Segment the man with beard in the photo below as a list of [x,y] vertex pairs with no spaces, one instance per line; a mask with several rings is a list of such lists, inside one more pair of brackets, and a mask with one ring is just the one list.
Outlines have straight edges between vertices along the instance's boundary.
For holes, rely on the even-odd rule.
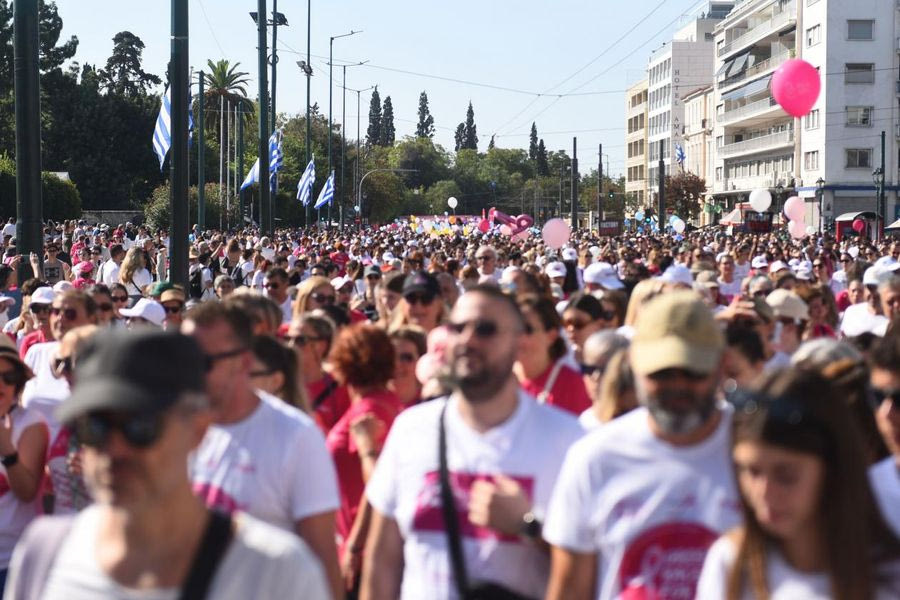
[[[520,389],[512,371],[520,337],[527,326],[515,302],[494,286],[475,286],[457,300],[449,320],[448,356],[450,396],[407,409],[394,422],[366,492],[373,514],[365,555],[361,599],[465,597],[465,590],[488,582],[530,597],[544,596],[550,561],[541,541],[540,524],[566,450],[582,434],[575,419],[560,410],[541,404]],[[453,543],[444,523],[457,532]],[[443,518],[455,512],[455,518]]]
[[630,352],[638,397],[641,407],[615,420],[574,445],[567,456],[548,513],[544,538],[553,545],[548,599],[693,598],[706,551],[719,535],[740,522],[740,507],[729,457],[730,411],[718,405],[715,394],[722,367],[723,337],[708,309],[692,292],[680,291],[659,296],[646,305],[637,321]]

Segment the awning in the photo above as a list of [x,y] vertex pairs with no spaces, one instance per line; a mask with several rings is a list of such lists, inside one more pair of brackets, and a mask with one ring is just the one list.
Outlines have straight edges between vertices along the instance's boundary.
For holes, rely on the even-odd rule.
[[723,101],[733,101],[753,95],[766,90],[769,86],[771,75],[770,75],[754,81],[742,87],[723,95],[722,98]]
[[726,73],[733,63],[735,59],[729,59],[724,62],[715,75],[716,78],[722,77]]
[[835,218],[835,222],[851,222],[857,218],[865,220],[867,219],[874,220],[879,218],[875,212],[871,211],[858,211],[856,212],[844,213]]
[[737,207],[732,211],[719,220],[719,225],[735,225],[743,223],[741,208]]
[[886,227],[885,228],[886,231],[900,231],[900,219],[898,219],[898,220],[891,224]]
[[744,54],[735,58],[731,68],[729,70],[727,76],[732,77],[736,76],[744,71],[747,67],[747,65],[749,54]]

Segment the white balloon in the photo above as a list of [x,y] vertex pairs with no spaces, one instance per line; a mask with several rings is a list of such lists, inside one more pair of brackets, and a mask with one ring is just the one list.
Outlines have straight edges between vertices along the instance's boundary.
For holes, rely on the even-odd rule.
[[749,202],[754,211],[761,212],[765,212],[771,205],[772,200],[771,193],[766,188],[761,188],[752,191],[749,198]]
[[809,235],[814,235],[816,232],[817,231],[815,227],[811,225],[806,228],[806,233]]
[[458,205],[458,200],[454,197],[449,197],[447,201],[448,206],[452,209],[455,209]]
[[672,225],[673,229],[678,233],[683,233],[686,227],[686,223],[681,219],[679,217]]

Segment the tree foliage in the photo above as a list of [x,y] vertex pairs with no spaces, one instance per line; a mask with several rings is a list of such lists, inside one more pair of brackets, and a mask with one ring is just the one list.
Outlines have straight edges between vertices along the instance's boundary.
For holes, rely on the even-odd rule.
[[393,145],[395,141],[396,133],[394,123],[394,116],[392,103],[390,95],[386,97],[383,103],[382,112],[380,138],[379,145],[389,147]]
[[470,100],[467,110],[464,131],[464,142],[462,147],[466,149],[477,150],[478,141],[477,130],[474,118],[474,109]]
[[420,95],[418,109],[418,119],[415,136],[423,138],[433,138],[435,132],[434,119],[430,112],[427,94],[424,90]]
[[550,175],[550,170],[547,152],[542,138],[537,145],[536,160],[536,166],[537,176],[546,177]]
[[133,97],[146,94],[152,85],[159,85],[162,81],[160,77],[144,71],[141,63],[142,55],[145,45],[139,37],[128,31],[123,31],[116,34],[113,39],[114,46],[112,55],[108,59],[105,67],[100,73],[102,84],[106,92],[129,97]]
[[531,128],[529,138],[529,146],[528,155],[530,160],[536,161],[538,157],[538,137],[537,130],[535,122],[533,122]]
[[371,96],[369,112],[369,116],[366,140],[368,146],[380,145],[381,138],[382,114],[382,109],[380,97],[377,86],[376,86]]
[[702,197],[706,190],[705,180],[690,172],[682,172],[673,176],[667,175],[665,181],[665,188],[666,208],[685,220],[697,218],[702,208]]

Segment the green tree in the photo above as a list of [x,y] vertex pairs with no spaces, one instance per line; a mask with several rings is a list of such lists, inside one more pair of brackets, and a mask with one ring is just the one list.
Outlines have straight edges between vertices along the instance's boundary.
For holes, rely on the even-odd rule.
[[391,97],[387,96],[384,101],[382,110],[380,140],[380,146],[389,147],[393,145],[395,140],[396,134],[394,123],[394,116]]
[[530,160],[536,161],[538,156],[538,136],[535,122],[533,122],[531,127],[529,139],[529,146],[528,155]]
[[113,39],[114,45],[112,55],[108,58],[105,69],[100,72],[102,83],[107,92],[125,96],[135,96],[145,94],[152,85],[158,85],[162,82],[158,76],[145,72],[142,67],[142,55],[145,45],[139,37],[128,31],[123,31],[116,34]]
[[430,112],[427,94],[424,90],[420,95],[419,99],[418,114],[418,121],[416,129],[416,137],[429,138],[433,138],[435,132],[434,119]]
[[205,113],[205,123],[207,131],[215,133],[217,140],[220,131],[222,115],[221,106],[224,100],[226,111],[237,106],[241,107],[245,124],[254,121],[256,106],[254,102],[248,98],[246,88],[249,83],[249,73],[238,71],[239,62],[232,64],[227,60],[223,59],[214,62],[208,59],[207,64],[209,71],[204,73],[204,77],[206,86],[204,98]]
[[455,151],[457,152],[465,147],[465,123],[460,123],[457,127],[454,135]]
[[706,181],[691,172],[681,172],[674,176],[667,175],[665,182],[666,209],[671,210],[684,220],[694,219],[698,216],[702,208],[702,196],[706,191]]
[[[425,193],[425,210],[430,214],[441,214],[449,210],[447,200],[451,197],[460,197],[462,193],[457,183],[452,180],[442,180],[434,183]],[[456,210],[462,210],[461,206]]]
[[471,100],[468,106],[464,130],[465,135],[463,147],[467,149],[477,150],[478,139],[477,132],[477,128],[474,119],[474,112]]
[[546,177],[550,175],[550,170],[547,151],[543,139],[540,139],[537,147],[536,166],[537,175],[541,177]]
[[369,119],[366,137],[366,142],[368,146],[380,145],[382,126],[382,109],[380,97],[378,90],[376,86],[371,96],[369,112]]
[[492,135],[489,141],[488,150],[489,151],[495,148],[495,135],[492,134]]
[[395,144],[390,153],[390,168],[407,169],[414,171],[400,174],[406,186],[411,189],[428,188],[440,180],[448,178],[450,173],[450,158],[443,148],[434,144],[432,140],[426,137],[408,137]]

